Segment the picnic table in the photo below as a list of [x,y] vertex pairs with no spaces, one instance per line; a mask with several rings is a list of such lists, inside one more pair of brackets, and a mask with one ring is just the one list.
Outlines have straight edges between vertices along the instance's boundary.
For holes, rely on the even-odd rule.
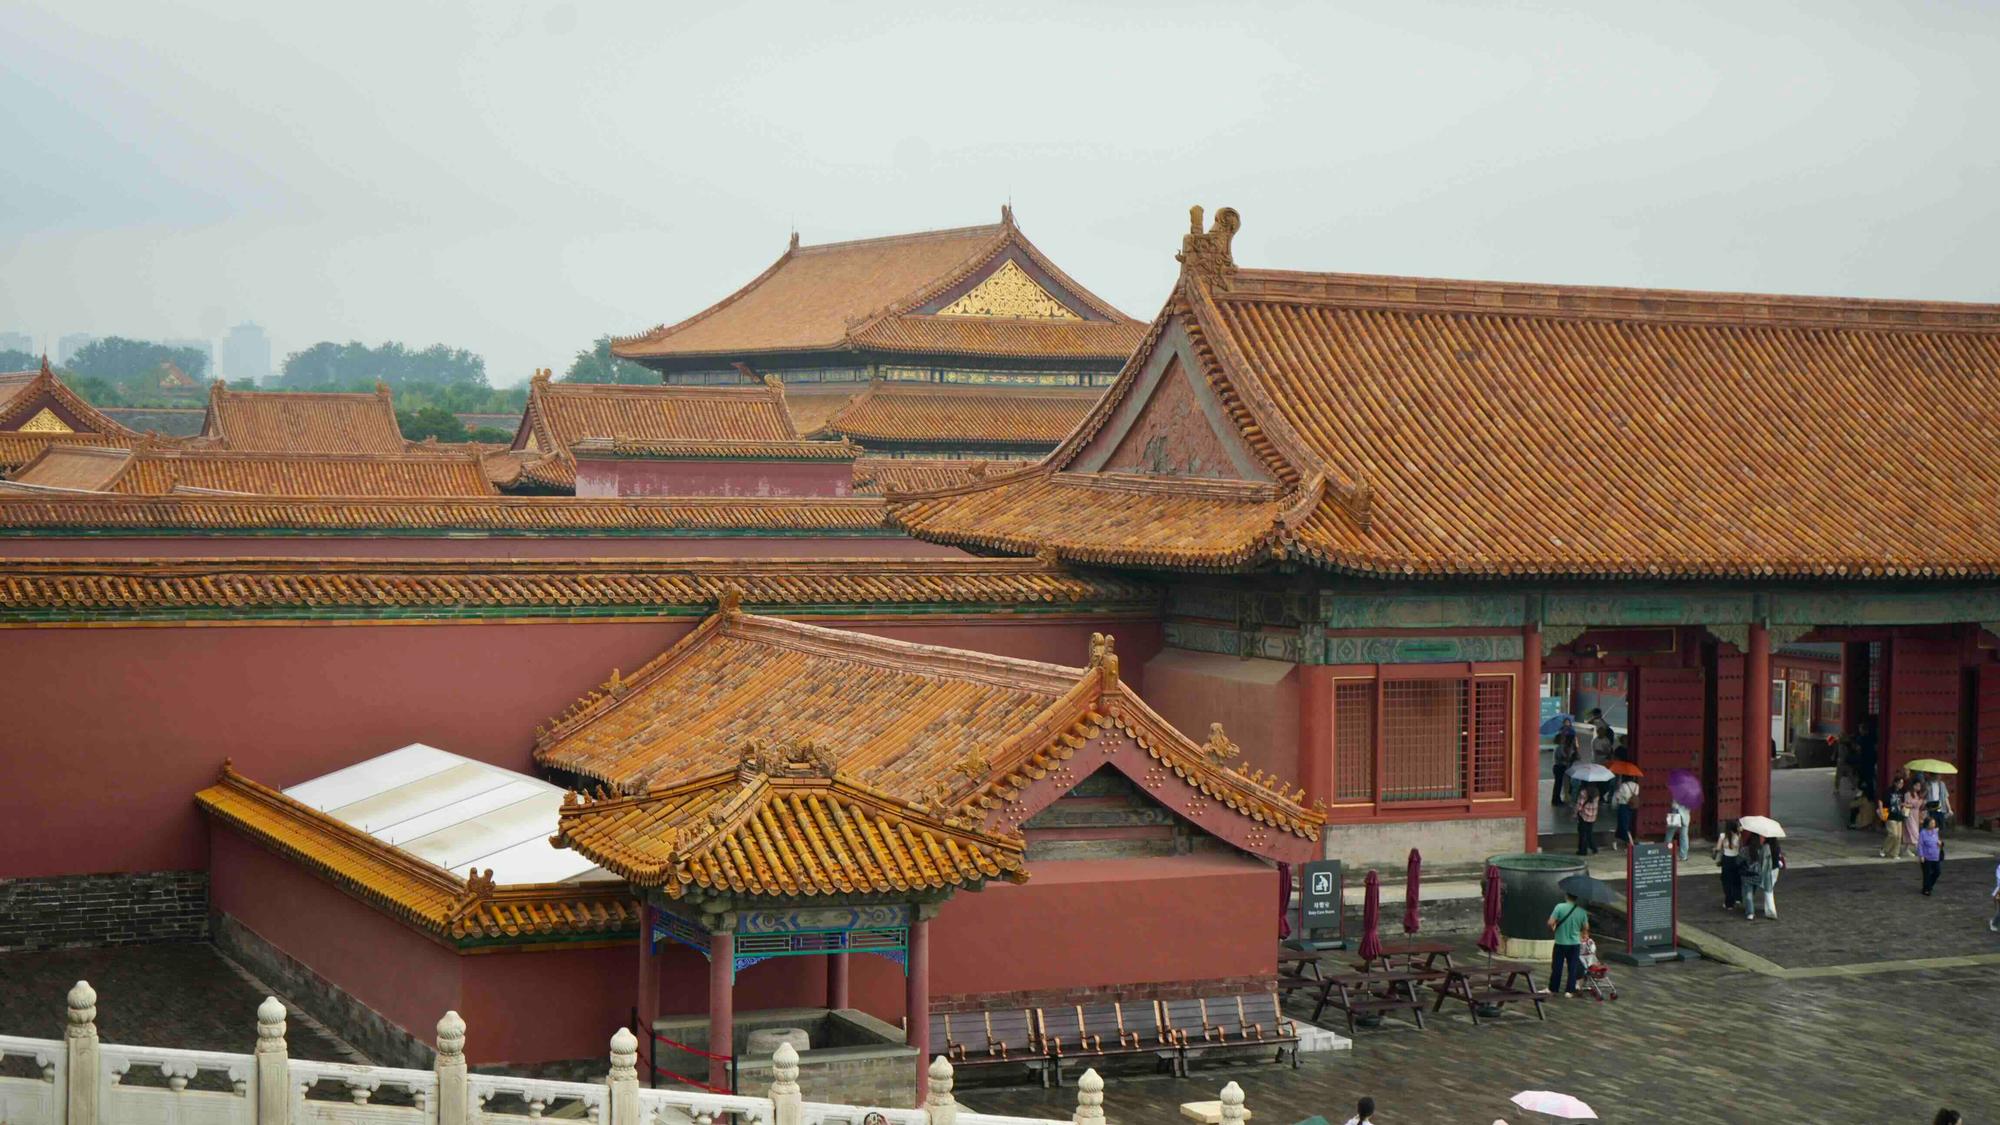
[[1432,1012],[1439,1011],[1447,999],[1461,1000],[1467,1003],[1472,1023],[1478,1026],[1481,1006],[1499,1007],[1511,1002],[1524,1001],[1534,1004],[1538,1020],[1547,1020],[1543,1005],[1549,994],[1536,989],[1534,982],[1535,968],[1512,962],[1498,962],[1493,964],[1451,968],[1443,982],[1431,985],[1439,993]]
[[1391,946],[1385,945],[1380,953],[1373,960],[1361,963],[1363,970],[1371,968],[1378,963],[1385,969],[1393,969],[1397,959],[1401,959],[1406,967],[1414,969],[1420,957],[1425,971],[1438,971],[1437,961],[1442,960],[1444,970],[1451,970],[1454,945],[1441,942],[1417,942]]
[[1294,991],[1302,988],[1309,989],[1319,986],[1323,981],[1320,965],[1322,955],[1320,951],[1281,946],[1278,951],[1278,986],[1283,995],[1288,996]]
[[1416,992],[1417,984],[1434,976],[1429,971],[1391,970],[1324,973],[1312,1021],[1317,1023],[1326,1007],[1333,1006],[1345,1014],[1349,1035],[1354,1034],[1356,1017],[1379,1014],[1397,1010],[1409,1010],[1417,1027],[1423,1029],[1423,1005]]

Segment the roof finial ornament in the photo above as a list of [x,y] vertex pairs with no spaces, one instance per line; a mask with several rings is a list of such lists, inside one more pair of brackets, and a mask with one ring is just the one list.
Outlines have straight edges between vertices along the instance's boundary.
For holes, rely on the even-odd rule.
[[1091,638],[1089,666],[1099,670],[1103,691],[1107,693],[1116,688],[1119,680],[1119,658],[1115,651],[1115,638],[1109,633],[1093,633]]
[[1190,232],[1184,236],[1182,251],[1175,257],[1183,266],[1183,275],[1193,275],[1213,286],[1224,286],[1237,269],[1232,252],[1232,240],[1240,225],[1240,217],[1234,208],[1225,207],[1218,210],[1213,224],[1205,233],[1202,227],[1204,211],[1200,204],[1190,207]]
[[741,613],[741,605],[744,593],[742,587],[734,582],[728,582],[723,588],[717,602],[717,612],[729,616],[734,616]]
[[800,245],[800,236],[795,227],[790,233],[788,250],[795,251],[799,249]]
[[44,351],[41,356],[39,375],[48,376],[52,375],[51,369],[46,351]]
[[391,393],[389,385],[383,380],[378,378],[375,382],[375,391],[378,395],[387,396]]
[[1222,763],[1240,755],[1240,746],[1227,736],[1222,723],[1212,722],[1210,728],[1209,737],[1202,747],[1203,752]]
[[534,372],[531,378],[531,383],[540,383],[545,384],[549,382],[552,374],[552,369],[542,368],[537,368]]
[[1008,201],[1004,203],[1001,209],[1001,217],[1002,225],[1010,228],[1015,225],[1014,214],[1011,205],[1011,196]]

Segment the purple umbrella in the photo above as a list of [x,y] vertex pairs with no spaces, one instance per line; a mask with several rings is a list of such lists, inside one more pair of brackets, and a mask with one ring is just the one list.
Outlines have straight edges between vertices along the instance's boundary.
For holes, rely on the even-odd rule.
[[1497,865],[1489,864],[1485,871],[1482,890],[1484,927],[1476,945],[1490,956],[1501,947],[1500,923],[1502,890],[1501,873]]
[[1379,931],[1380,913],[1380,881],[1377,872],[1371,869],[1366,873],[1363,916],[1362,920],[1363,932],[1358,951],[1364,962],[1371,963],[1383,955]]
[[1414,935],[1420,930],[1420,920],[1419,916],[1420,900],[1419,890],[1421,874],[1421,859],[1418,849],[1412,847],[1408,857],[1406,881],[1406,906],[1402,924],[1403,932],[1407,935]]
[[1290,865],[1281,861],[1277,864],[1278,884],[1278,903],[1279,935],[1281,940],[1289,938],[1293,931],[1289,920],[1292,889]]
[[1691,810],[1699,809],[1703,803],[1703,789],[1699,777],[1691,771],[1684,769],[1675,769],[1668,774],[1667,785],[1669,793],[1673,801]]

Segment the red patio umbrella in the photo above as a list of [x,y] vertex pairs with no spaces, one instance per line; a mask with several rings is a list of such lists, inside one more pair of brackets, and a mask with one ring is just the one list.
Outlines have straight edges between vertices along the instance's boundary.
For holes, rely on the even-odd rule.
[[1281,861],[1277,864],[1278,884],[1278,906],[1279,934],[1281,941],[1290,937],[1292,933],[1289,911],[1292,889],[1290,865]]
[[1502,890],[1501,873],[1496,865],[1489,864],[1485,871],[1482,890],[1484,926],[1476,946],[1487,953],[1489,958],[1501,947],[1500,927]]
[[1363,916],[1362,920],[1363,932],[1358,951],[1364,962],[1371,962],[1382,957],[1382,946],[1379,932],[1380,914],[1380,881],[1377,872],[1371,869],[1366,873]]
[[1402,924],[1403,932],[1408,936],[1413,936],[1420,930],[1420,897],[1421,859],[1418,849],[1412,848],[1409,853],[1407,867],[1405,909]]

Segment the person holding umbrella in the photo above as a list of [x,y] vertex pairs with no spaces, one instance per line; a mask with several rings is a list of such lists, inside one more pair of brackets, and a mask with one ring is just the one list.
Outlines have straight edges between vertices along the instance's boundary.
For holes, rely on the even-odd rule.
[[[1553,936],[1551,974],[1548,989],[1551,994],[1576,998],[1583,981],[1584,968],[1581,956],[1581,943],[1589,937],[1588,912],[1575,892],[1565,891],[1565,902],[1556,906],[1548,920],[1548,927]],[[1563,982],[1566,969],[1568,977],[1567,991]]]
[[1762,884],[1761,880],[1764,860],[1763,841],[1752,832],[1743,831],[1738,856],[1741,886],[1741,897],[1747,921],[1754,921]]
[[1738,820],[1729,820],[1723,824],[1712,849],[1712,857],[1718,862],[1725,901],[1725,910],[1735,910],[1743,898],[1744,877],[1741,858],[1742,836]]
[[1594,839],[1594,828],[1600,808],[1598,786],[1593,782],[1579,778],[1578,793],[1573,809],[1577,824],[1578,842],[1577,855],[1595,854],[1599,850]]
[[1636,828],[1640,787],[1638,781],[1643,771],[1635,764],[1622,759],[1612,762],[1609,768],[1617,777],[1611,798],[1615,819],[1614,848],[1620,852],[1636,842]]
[[1686,863],[1690,844],[1690,832],[1693,810],[1701,806],[1703,795],[1699,778],[1691,770],[1675,769],[1668,774],[1667,785],[1671,804],[1666,817],[1666,834],[1663,844],[1671,847],[1678,835],[1678,854],[1681,862]]

